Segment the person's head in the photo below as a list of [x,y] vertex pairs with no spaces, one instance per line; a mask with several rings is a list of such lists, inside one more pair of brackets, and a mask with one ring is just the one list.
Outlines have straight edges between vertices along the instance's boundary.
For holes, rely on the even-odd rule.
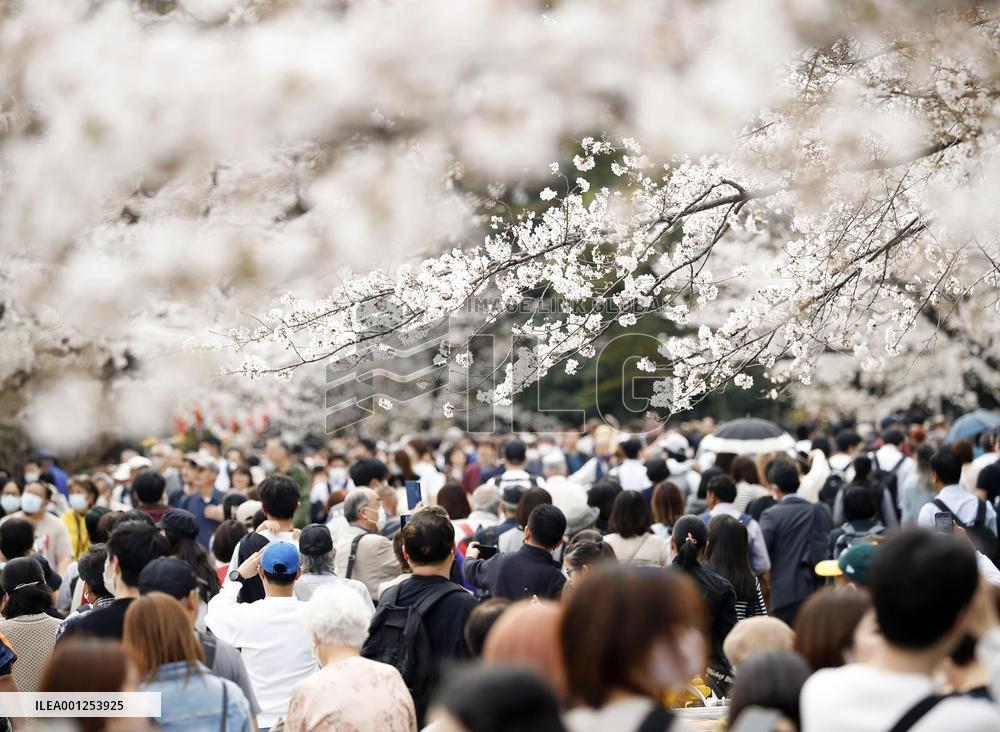
[[20,557],[7,561],[0,575],[0,586],[4,594],[4,602],[2,610],[3,617],[8,619],[43,613],[52,607],[52,592],[45,582],[44,572],[41,565],[32,557]]
[[190,563],[175,557],[160,557],[149,563],[140,574],[138,588],[141,595],[157,592],[164,593],[179,601],[191,619],[196,620],[199,610],[199,579]]
[[597,521],[598,529],[604,532],[608,530],[611,513],[615,499],[622,490],[621,486],[616,480],[606,479],[593,484],[587,492],[587,502],[589,506],[598,508],[600,512]]
[[685,503],[683,495],[680,489],[674,482],[664,481],[655,486],[652,496],[651,508],[654,521],[670,528],[685,512]]
[[387,480],[389,473],[387,466],[380,460],[373,458],[364,458],[354,462],[349,469],[350,478],[356,487],[375,489]]
[[471,506],[474,511],[481,511],[497,515],[499,514],[501,499],[500,493],[495,486],[489,484],[485,484],[475,489],[471,497]]
[[109,538],[107,545],[108,556],[104,572],[105,587],[117,596],[118,590],[125,588],[136,589],[140,573],[144,567],[156,558],[169,555],[169,546],[167,540],[155,527],[147,523],[136,521],[125,521],[116,525]]
[[132,484],[133,494],[137,499],[137,503],[142,506],[154,506],[162,503],[163,496],[165,488],[165,480],[163,476],[156,472],[152,471],[147,471],[137,475]]
[[491,466],[495,465],[499,456],[496,444],[490,440],[481,440],[476,447],[476,451],[480,464],[484,466]]
[[294,583],[301,575],[301,559],[297,548],[294,544],[279,541],[270,543],[263,549],[258,570],[258,575],[262,580],[266,595],[271,596],[291,596]]
[[199,443],[199,449],[210,455],[216,457],[220,456],[222,443],[220,439],[214,435],[208,434],[201,439]]
[[550,550],[553,550],[562,543],[566,528],[566,517],[560,509],[548,502],[537,506],[530,514],[525,531],[524,543]]
[[277,474],[268,477],[262,481],[258,489],[258,495],[263,511],[268,518],[279,521],[290,521],[299,505],[300,499],[299,488],[293,479],[283,474]]
[[334,574],[334,548],[332,535],[328,527],[322,524],[312,524],[302,529],[299,539],[299,550],[302,560],[302,574]]
[[212,539],[212,552],[218,563],[225,564],[229,562],[238,543],[248,533],[245,525],[234,519],[228,519],[221,523],[214,533]]
[[761,707],[776,710],[793,725],[796,730],[800,728],[799,700],[802,688],[811,673],[808,664],[794,651],[773,651],[754,656],[742,664],[730,692],[729,727],[733,727],[742,712],[749,707]]
[[753,601],[756,597],[756,582],[750,561],[748,530],[738,519],[726,514],[721,514],[712,518],[709,524],[705,557],[712,569],[732,583],[738,600]]
[[787,624],[771,616],[754,616],[738,622],[724,639],[723,652],[734,668],[738,670],[746,660],[761,653],[793,649],[795,638],[794,632]]
[[725,503],[730,504],[735,501],[737,493],[736,485],[732,479],[725,475],[720,475],[712,479],[707,486],[707,499],[709,507],[713,507],[720,503]]
[[22,490],[21,485],[15,480],[11,478],[7,478],[2,483],[2,489],[0,489],[0,505],[3,509],[5,514],[11,514],[20,510]]
[[105,564],[107,557],[107,550],[103,543],[93,544],[78,560],[78,571],[80,579],[85,583],[84,593],[87,598],[91,602],[99,598],[108,598],[113,597],[113,593],[105,586],[103,577]]
[[511,729],[520,732],[562,732],[566,729],[562,722],[559,704],[554,691],[544,679],[530,671],[516,668],[480,666],[461,669],[446,677],[434,702],[431,713],[435,728],[443,732],[504,732]]
[[939,489],[945,486],[957,484],[961,477],[962,463],[960,458],[950,447],[943,447],[936,452],[931,459],[931,468],[933,473],[935,484]]
[[707,499],[707,488],[710,481],[717,476],[727,474],[717,466],[714,466],[707,469],[701,474],[697,494],[698,499]]
[[761,482],[756,463],[748,456],[742,455],[734,458],[730,468],[729,474],[734,482],[744,482],[751,484],[760,484]]
[[384,510],[387,517],[394,517],[398,516],[398,494],[395,488],[387,484],[383,484],[376,489],[376,493],[381,501],[381,505]]
[[25,514],[34,518],[40,518],[44,515],[49,503],[50,495],[48,485],[39,481],[34,481],[26,484],[24,491],[21,497],[21,509]]
[[168,542],[170,554],[176,554],[180,546],[185,542],[195,542],[199,533],[197,521],[193,514],[183,509],[175,508],[169,508],[162,516],[159,526]]
[[566,598],[560,632],[564,668],[566,672],[568,697],[572,702],[592,707],[602,707],[617,692],[654,697],[669,689],[683,685],[704,667],[703,604],[694,582],[681,574],[656,568],[607,565],[588,573],[573,592]]
[[555,448],[542,456],[542,464],[543,474],[545,478],[550,478],[558,476],[565,476],[567,473],[567,463],[564,454]]
[[292,454],[290,445],[279,438],[271,438],[267,440],[265,448],[265,457],[280,470],[284,470],[291,461]]
[[215,460],[207,457],[203,457],[199,459],[198,468],[195,477],[195,484],[202,493],[206,493],[213,490],[219,471],[219,465]]
[[244,494],[254,487],[254,477],[249,465],[245,464],[241,464],[234,469],[231,475],[231,485],[233,490]]
[[523,466],[526,460],[526,448],[524,443],[516,439],[508,442],[504,447],[504,462],[510,468],[515,468]]
[[96,504],[99,494],[97,487],[89,478],[82,476],[74,476],[69,479],[68,486],[68,502],[71,508],[78,514],[83,515]]
[[652,525],[653,519],[649,504],[645,498],[639,491],[623,491],[615,498],[609,520],[609,529],[623,538],[629,538],[643,535],[649,532]]
[[898,533],[881,544],[872,566],[870,589],[879,627],[887,643],[899,649],[916,652],[935,651],[944,657],[961,635],[966,611],[979,585],[975,551],[959,538],[918,529],[909,529]]
[[237,507],[241,505],[249,500],[245,494],[234,491],[230,491],[224,495],[222,503],[223,514],[224,520],[234,519]]
[[575,585],[589,572],[596,567],[606,563],[613,563],[617,561],[616,555],[611,545],[604,541],[598,532],[594,532],[597,537],[572,541],[567,548],[564,560],[564,565],[569,583]]
[[34,546],[34,526],[25,519],[11,518],[0,525],[0,552],[9,560],[14,558],[27,556]]
[[798,470],[795,465],[789,462],[781,461],[773,464],[770,468],[768,480],[773,489],[781,496],[795,494],[798,490],[800,481]]
[[85,518],[85,524],[89,540],[91,544],[105,543],[108,537],[108,532],[102,532],[100,528],[100,518],[112,512],[109,508],[102,506],[96,506],[87,511]]
[[873,466],[871,458],[867,455],[856,455],[852,461],[852,467],[854,471],[854,483],[866,483],[869,479],[873,471]]
[[361,597],[345,585],[337,584],[326,584],[319,587],[305,605],[303,614],[306,629],[322,666],[327,662],[327,653],[332,650],[349,650],[356,654],[367,637],[370,618],[370,613]]
[[643,447],[642,441],[640,439],[633,437],[621,443],[620,446],[622,453],[626,459],[638,459]]
[[205,661],[204,652],[193,631],[192,619],[178,600],[162,592],[151,592],[132,601],[125,614],[123,641],[132,653],[140,675],[144,682],[154,681],[162,665],[181,662],[187,665],[188,673],[200,673],[197,664]]
[[952,446],[953,450],[959,458],[962,465],[963,465],[973,462],[974,452],[974,443],[970,440],[958,440]]
[[687,515],[678,520],[672,531],[671,542],[674,556],[676,561],[683,570],[690,570],[698,566],[705,553],[708,539],[708,529],[704,521],[696,516]]
[[862,487],[857,486],[847,488],[843,494],[843,509],[845,519],[849,522],[871,520],[875,519],[877,510],[870,491]]
[[438,568],[444,571],[449,571],[453,557],[455,538],[454,528],[449,518],[440,510],[425,509],[413,514],[402,531],[403,554],[407,562],[415,572],[421,568]]
[[519,526],[523,528],[527,526],[528,518],[536,507],[543,504],[552,504],[551,494],[543,488],[537,487],[532,487],[525,491],[518,502],[516,513],[516,519]]
[[854,453],[863,443],[862,437],[852,430],[844,430],[836,434],[835,438],[838,452],[844,453],[849,455]]
[[468,517],[470,513],[470,507],[468,497],[464,489],[459,483],[453,482],[447,482],[439,491],[435,499],[437,504],[445,509],[452,520],[464,519]]
[[871,599],[867,592],[846,588],[828,588],[812,595],[802,606],[795,623],[795,648],[814,671],[841,666],[854,660],[852,656],[855,632],[864,615],[871,607]]
[[886,431],[882,434],[883,442],[886,444],[895,446],[898,448],[905,440],[905,435],[903,431],[894,428]]
[[477,659],[481,657],[486,638],[494,625],[503,612],[511,605],[511,601],[503,598],[493,598],[478,604],[469,615],[464,628],[464,636],[466,644],[472,657]]
[[564,695],[565,683],[561,665],[559,630],[561,615],[560,607],[556,603],[523,600],[515,603],[503,613],[493,626],[486,638],[482,653],[482,662],[487,665],[499,665],[519,667],[536,672],[550,683],[560,697]]
[[367,488],[359,488],[348,493],[343,503],[343,516],[348,523],[363,527],[370,531],[378,531],[381,503],[376,492]]

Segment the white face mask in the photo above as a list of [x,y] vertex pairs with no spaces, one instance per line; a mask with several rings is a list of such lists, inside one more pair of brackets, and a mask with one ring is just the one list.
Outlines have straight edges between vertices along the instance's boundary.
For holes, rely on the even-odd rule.
[[328,475],[330,483],[335,486],[341,486],[346,485],[348,478],[348,469],[341,467],[333,467],[328,470]]
[[68,498],[68,502],[71,508],[81,513],[87,510],[87,496],[84,494],[75,493],[77,494],[71,494]]
[[40,477],[40,474],[36,472],[24,473],[25,483],[29,483],[38,481]]
[[103,574],[103,580],[105,587],[109,593],[114,594],[115,592],[115,580],[116,576],[111,561],[110,557],[106,559]]
[[43,507],[43,499],[33,493],[24,493],[21,499],[21,506],[23,511],[27,514],[35,514]]
[[21,498],[19,495],[5,494],[0,497],[0,505],[7,514],[17,512],[21,506]]
[[[385,527],[386,521],[386,514],[384,508],[380,507],[377,512],[377,516],[375,522],[377,531],[381,531]],[[367,509],[368,515],[370,515],[372,510],[370,507]]]

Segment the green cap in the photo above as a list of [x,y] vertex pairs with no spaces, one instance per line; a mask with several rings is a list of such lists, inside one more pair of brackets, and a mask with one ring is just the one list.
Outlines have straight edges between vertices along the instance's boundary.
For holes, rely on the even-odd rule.
[[860,542],[851,546],[840,555],[838,563],[840,569],[846,578],[862,586],[869,586],[871,568],[878,545],[870,542]]

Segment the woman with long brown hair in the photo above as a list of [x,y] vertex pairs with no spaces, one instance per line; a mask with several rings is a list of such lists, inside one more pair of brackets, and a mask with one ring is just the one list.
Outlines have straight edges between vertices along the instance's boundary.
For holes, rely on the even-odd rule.
[[126,611],[123,640],[134,656],[143,690],[161,693],[161,715],[157,722],[163,729],[184,731],[222,728],[225,713],[225,728],[231,732],[250,732],[253,728],[252,717],[248,701],[240,688],[232,682],[212,675],[204,665],[204,652],[197,639],[189,616],[177,600],[165,594],[153,592],[134,600]]

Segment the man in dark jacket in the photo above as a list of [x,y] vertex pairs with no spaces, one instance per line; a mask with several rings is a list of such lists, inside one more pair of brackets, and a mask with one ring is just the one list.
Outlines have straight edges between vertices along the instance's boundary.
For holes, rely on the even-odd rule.
[[811,503],[796,495],[799,485],[799,476],[796,468],[792,463],[780,462],[771,468],[768,478],[778,503],[762,513],[759,521],[771,561],[771,595],[772,615],[792,626],[801,604],[816,588],[817,577],[814,572],[815,565],[826,557],[829,536],[833,526],[829,510],[823,503]]
[[540,598],[559,599],[566,580],[551,553],[562,542],[566,527],[566,519],[561,510],[550,504],[541,504],[531,512],[525,532],[524,545],[516,552],[502,553],[485,560],[479,559],[478,545],[470,544],[463,569],[468,583],[490,592],[491,597],[517,600],[536,596]]

